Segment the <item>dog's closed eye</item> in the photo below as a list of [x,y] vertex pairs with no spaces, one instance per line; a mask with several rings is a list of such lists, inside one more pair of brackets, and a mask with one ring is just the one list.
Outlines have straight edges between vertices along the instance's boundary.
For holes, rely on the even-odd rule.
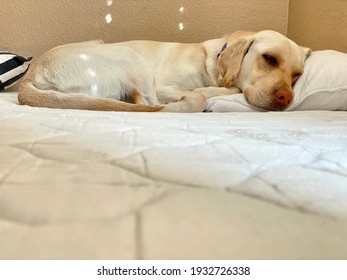
[[274,67],[278,65],[278,61],[276,57],[272,55],[268,54],[263,54],[262,56],[266,62],[267,63],[272,66]]

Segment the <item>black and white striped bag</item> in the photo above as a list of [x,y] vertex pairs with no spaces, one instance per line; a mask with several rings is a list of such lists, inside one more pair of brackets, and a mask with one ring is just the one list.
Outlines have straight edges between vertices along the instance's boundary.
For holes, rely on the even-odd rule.
[[11,53],[3,51],[0,51],[0,90],[3,90],[9,87],[19,80],[26,72],[30,64],[32,58],[25,58],[21,56]]

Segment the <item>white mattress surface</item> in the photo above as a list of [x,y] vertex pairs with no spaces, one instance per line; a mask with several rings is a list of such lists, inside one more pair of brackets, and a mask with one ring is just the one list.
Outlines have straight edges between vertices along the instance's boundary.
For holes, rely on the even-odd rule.
[[15,93],[1,93],[0,98],[0,246],[0,258],[211,258],[347,258],[347,246],[342,243],[347,233],[347,112],[314,111],[296,112],[222,113],[203,113],[193,114],[101,112],[36,108],[18,105]]

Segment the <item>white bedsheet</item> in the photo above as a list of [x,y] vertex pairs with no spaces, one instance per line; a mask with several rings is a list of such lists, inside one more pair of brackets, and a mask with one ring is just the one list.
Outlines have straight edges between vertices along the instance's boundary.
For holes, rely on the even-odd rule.
[[[193,114],[101,112],[36,108],[17,105],[15,93],[1,93],[0,98],[0,245],[0,258],[44,258],[48,257],[69,258],[101,258],[114,257],[109,250],[135,251],[134,255],[121,254],[119,258],[184,258],[205,256],[203,252],[190,256],[188,252],[168,255],[155,246],[148,246],[139,253],[139,244],[130,245],[126,228],[136,237],[136,225],[145,221],[146,211],[130,222],[112,227],[112,218],[128,214],[168,197],[173,193],[181,193],[197,190],[196,200],[207,194],[205,208],[199,208],[205,221],[217,227],[209,218],[209,203],[213,209],[215,202],[209,201],[208,196],[221,195],[221,207],[229,207],[227,197],[235,205],[235,197],[241,201],[254,201],[255,207],[249,207],[241,220],[259,216],[257,202],[270,207],[267,215],[280,215],[276,219],[280,224],[282,212],[297,213],[306,219],[322,219],[312,227],[316,233],[323,223],[340,223],[335,236],[345,236],[347,216],[347,112],[313,111],[295,112],[241,113],[205,113]],[[167,217],[156,217],[169,210],[171,219],[184,228],[174,217],[183,208],[189,217],[190,209],[181,199],[181,204],[163,204],[161,210],[148,220],[149,232],[158,226],[153,224],[159,218],[164,229],[169,228]],[[93,235],[88,240],[99,239],[98,250],[85,243],[78,245],[80,254],[75,255],[67,249],[59,255],[51,252],[65,246],[73,249],[83,231]],[[102,244],[113,231],[118,250],[111,244]],[[206,254],[206,258],[222,257],[233,257],[227,251],[225,255]],[[347,256],[346,246],[336,244],[337,248],[345,248],[336,257]],[[153,238],[144,228],[140,233],[142,239]],[[104,232],[96,225],[106,222],[110,229]],[[52,241],[53,232],[62,238],[62,244]],[[248,222],[254,226],[263,219],[259,217]],[[185,225],[196,227],[195,218]],[[257,258],[254,253],[238,256]],[[68,232],[62,232],[61,225],[68,226]],[[278,253],[268,257],[289,257]],[[286,224],[295,223],[299,218],[292,218]],[[288,248],[293,247],[294,241],[287,244]],[[291,228],[300,231],[297,224]],[[300,257],[297,251],[290,255]],[[195,200],[194,195],[186,201]]]

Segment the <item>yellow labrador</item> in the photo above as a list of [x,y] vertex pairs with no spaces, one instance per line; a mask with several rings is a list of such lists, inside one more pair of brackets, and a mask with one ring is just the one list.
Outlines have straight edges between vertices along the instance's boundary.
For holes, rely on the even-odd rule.
[[19,104],[41,107],[112,111],[156,111],[179,112],[199,112],[205,110],[206,98],[243,92],[251,105],[267,110],[283,110],[290,104],[293,98],[292,85],[303,71],[304,60],[310,53],[310,49],[301,47],[281,34],[273,31],[262,31],[257,33],[251,32],[237,32],[219,39],[210,40],[196,44],[167,43],[150,41],[133,41],[111,44],[105,44],[100,41],[71,44],[57,47],[47,52],[32,65],[22,81],[18,95]]

